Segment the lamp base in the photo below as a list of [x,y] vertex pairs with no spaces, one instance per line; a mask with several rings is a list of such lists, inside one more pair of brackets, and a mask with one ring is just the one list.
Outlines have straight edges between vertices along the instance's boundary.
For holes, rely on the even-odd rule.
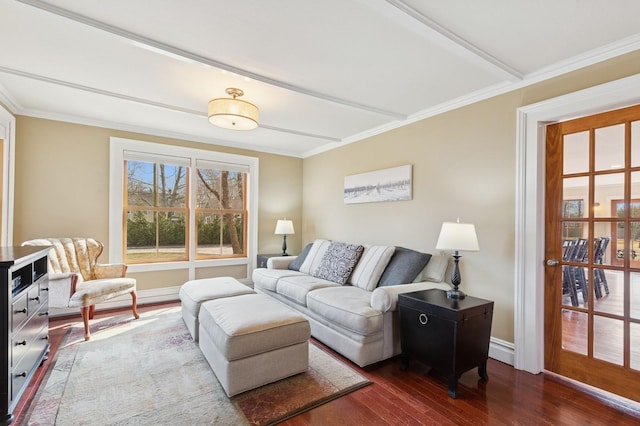
[[446,294],[448,299],[453,299],[458,300],[463,299],[467,296],[461,291],[456,288],[447,291]]
[[286,252],[287,248],[286,239],[286,235],[287,234],[283,235],[283,239],[282,250],[281,256],[289,256],[288,252],[287,254]]

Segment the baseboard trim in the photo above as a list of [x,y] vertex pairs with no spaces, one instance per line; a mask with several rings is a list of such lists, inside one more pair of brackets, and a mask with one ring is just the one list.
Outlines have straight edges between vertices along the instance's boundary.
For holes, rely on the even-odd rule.
[[[174,302],[179,300],[179,292],[181,285],[147,290],[138,290],[138,306],[161,303]],[[515,344],[491,336],[489,350],[489,357],[513,366],[515,357]],[[113,309],[126,308],[131,306],[131,297],[128,295],[123,295],[95,306],[97,311]],[[64,316],[79,313],[78,308],[50,308],[50,317]],[[242,283],[253,287],[253,282],[249,279],[238,279]]]
[[509,342],[491,336],[489,350],[489,357],[510,365],[513,366],[515,358],[515,346],[513,343]]
[[[138,306],[161,303],[179,301],[179,292],[181,285],[178,286],[166,287],[147,290],[138,290],[137,297]],[[112,309],[127,308],[131,306],[131,296],[127,294],[115,298],[100,304],[96,305],[96,311],[108,310]],[[79,313],[79,308],[50,308],[49,315],[51,317],[65,316]],[[237,279],[244,284],[253,287],[253,282],[249,279]]]
[[[169,287],[146,290],[139,290],[137,293],[137,302],[139,306],[150,304],[170,302],[180,300],[178,295],[180,286]],[[127,308],[131,306],[131,296],[127,294],[115,298],[95,306],[97,312],[104,310],[123,308]],[[79,308],[50,308],[50,317],[66,316],[79,313]]]

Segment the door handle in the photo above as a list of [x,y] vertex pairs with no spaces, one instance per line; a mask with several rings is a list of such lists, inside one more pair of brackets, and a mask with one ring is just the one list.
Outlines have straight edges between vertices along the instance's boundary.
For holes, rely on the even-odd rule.
[[549,266],[555,266],[559,265],[559,261],[556,259],[550,259],[546,260],[546,265]]

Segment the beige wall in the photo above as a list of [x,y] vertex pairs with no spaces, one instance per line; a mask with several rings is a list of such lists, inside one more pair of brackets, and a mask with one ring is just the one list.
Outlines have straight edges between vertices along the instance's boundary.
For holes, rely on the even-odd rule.
[[[549,81],[509,93],[459,109],[334,150],[305,159],[303,166],[303,244],[321,238],[364,243],[398,245],[433,252],[442,222],[456,220],[475,222],[480,246],[480,252],[462,253],[461,268],[462,280],[461,289],[471,295],[493,300],[495,304],[492,335],[509,342],[514,342],[514,285],[516,141],[516,111],[519,107],[640,72],[640,51]],[[344,205],[342,196],[344,176],[397,166],[405,164],[413,164],[413,201]]]
[[[133,133],[103,128],[18,116],[16,128],[16,155],[14,241],[18,246],[22,241],[36,237],[91,236],[108,244],[109,148],[109,137],[118,137],[259,157],[259,252],[279,252],[282,238],[273,234],[276,219],[285,215],[293,219],[295,224],[300,224],[302,219],[301,198],[302,160],[295,158]],[[184,281],[176,282],[165,277],[184,276],[184,271],[173,274],[162,273],[162,280],[152,273],[136,274],[139,290],[175,286]],[[287,238],[293,253],[299,250],[301,233]],[[99,261],[108,262],[108,246]]]
[[[14,243],[41,236],[90,235],[107,242],[108,230],[108,140],[113,136],[256,156],[260,158],[259,217],[259,253],[279,252],[282,239],[272,234],[276,219],[286,216],[294,220],[296,234],[288,238],[289,253],[298,253],[302,245],[316,238],[328,238],[345,241],[399,245],[433,252],[442,221],[460,219],[476,223],[481,252],[462,254],[462,289],[470,294],[496,301],[492,335],[513,343],[514,293],[514,249],[516,108],[640,72],[640,52],[635,52],[567,75],[447,113],[303,160],[286,157],[93,127],[19,116],[17,123]],[[344,176],[405,164],[413,164],[413,201],[344,205],[342,195]],[[138,281],[141,289],[178,284],[148,273]]]

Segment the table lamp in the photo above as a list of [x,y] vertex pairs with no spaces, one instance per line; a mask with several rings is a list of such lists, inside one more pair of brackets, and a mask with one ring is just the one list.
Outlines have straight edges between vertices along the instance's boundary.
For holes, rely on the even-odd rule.
[[291,235],[295,234],[293,224],[291,220],[277,220],[275,231],[275,235],[283,235],[283,239],[282,250],[281,256],[289,256],[286,252],[287,247],[286,240],[287,234]]
[[454,299],[463,299],[466,295],[457,288],[461,282],[461,278],[458,264],[460,256],[458,251],[479,251],[479,246],[476,233],[475,226],[469,223],[460,223],[458,218],[458,222],[443,222],[438,240],[436,245],[436,249],[443,250],[454,250],[454,267],[451,277],[451,283],[455,287],[447,292],[447,298]]

